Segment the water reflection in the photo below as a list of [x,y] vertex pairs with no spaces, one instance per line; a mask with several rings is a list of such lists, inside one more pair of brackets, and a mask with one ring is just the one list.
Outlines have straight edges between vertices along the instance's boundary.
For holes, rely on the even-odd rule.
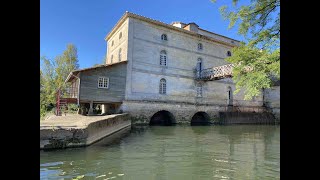
[[40,151],[40,173],[41,179],[49,179],[74,178],[79,175],[85,175],[85,179],[93,179],[98,176],[102,179],[112,178],[119,179],[203,179],[280,179],[280,127],[272,126],[250,126],[243,125],[239,126],[207,126],[199,127],[183,126],[149,127],[132,129],[130,135],[122,139],[117,143],[106,146],[96,145],[85,148],[58,150],[46,152]]

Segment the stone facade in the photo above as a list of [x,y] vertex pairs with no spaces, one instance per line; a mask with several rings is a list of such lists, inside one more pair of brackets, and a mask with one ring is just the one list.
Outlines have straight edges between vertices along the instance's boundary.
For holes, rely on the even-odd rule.
[[[128,112],[136,122],[143,123],[149,123],[151,117],[159,111],[168,111],[173,115],[176,123],[189,123],[196,112],[204,112],[208,114],[211,122],[219,117],[219,112],[228,110],[228,105],[244,107],[263,107],[263,96],[256,97],[254,101],[243,101],[244,93],[241,91],[234,96],[232,92],[236,89],[232,79],[228,78],[212,81],[202,81],[196,80],[196,72],[197,68],[205,69],[228,64],[224,59],[228,56],[228,52],[234,47],[239,45],[239,41],[204,30],[194,23],[188,23],[175,22],[170,25],[145,17],[131,13],[126,12],[111,31],[106,37],[108,50],[107,51],[106,66],[111,66],[119,62],[119,52],[121,47],[121,62],[125,61],[126,69],[123,73],[119,72],[119,76],[126,75],[125,86],[118,91],[124,91],[124,97],[122,103],[115,112]],[[161,93],[160,84],[162,78],[165,82],[165,93]],[[163,62],[163,54],[165,54],[165,65]],[[166,35],[166,40],[162,39],[162,35]],[[197,47],[200,42],[203,48]]]
[[280,122],[280,86],[275,86],[273,87],[264,91],[264,95],[265,103],[268,108],[270,108],[271,112],[273,113],[275,117],[279,124]]

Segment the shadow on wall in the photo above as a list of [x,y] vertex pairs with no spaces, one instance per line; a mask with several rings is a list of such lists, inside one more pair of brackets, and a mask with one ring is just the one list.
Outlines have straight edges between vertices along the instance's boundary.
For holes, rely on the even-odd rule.
[[210,117],[207,113],[203,112],[198,112],[192,117],[191,122],[191,126],[204,126],[212,124],[210,122]]
[[173,115],[168,111],[163,110],[161,111],[160,111],[154,114],[151,118],[149,125],[152,126],[156,125],[165,126],[171,126],[176,124],[176,121]]

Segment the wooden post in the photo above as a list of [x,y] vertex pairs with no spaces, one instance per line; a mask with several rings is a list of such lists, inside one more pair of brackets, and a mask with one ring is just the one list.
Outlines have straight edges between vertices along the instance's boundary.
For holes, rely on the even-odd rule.
[[90,106],[89,110],[88,115],[93,115],[93,101],[90,101]]

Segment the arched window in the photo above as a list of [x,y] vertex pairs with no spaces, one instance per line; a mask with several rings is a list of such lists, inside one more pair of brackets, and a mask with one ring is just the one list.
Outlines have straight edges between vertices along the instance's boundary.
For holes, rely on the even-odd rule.
[[198,50],[202,50],[203,48],[203,47],[202,43],[198,43]]
[[119,37],[120,40],[122,36],[122,32],[120,32]]
[[113,61],[113,55],[111,55],[111,62],[110,63],[114,62]]
[[120,63],[121,59],[121,49],[120,47],[118,57]]
[[167,66],[167,58],[166,51],[162,50],[160,53],[160,65],[163,66]]
[[160,81],[159,88],[159,93],[162,94],[166,94],[166,81],[163,77]]
[[201,78],[201,72],[203,68],[202,59],[200,58],[199,57],[197,61],[196,70],[197,78]]
[[161,36],[161,40],[167,41],[167,35],[166,34],[162,34]]
[[196,70],[201,71],[203,69],[202,58],[198,58],[197,62],[198,66],[198,69]]
[[233,103],[232,90],[233,89],[229,86],[227,91],[228,93],[228,100],[227,98],[228,102],[228,105],[232,105]]
[[202,86],[199,82],[199,84],[197,84],[196,89],[197,93],[197,97],[202,97]]
[[227,51],[227,56],[231,56],[231,51]]
[[114,41],[112,41],[111,46],[115,45],[114,44]]

